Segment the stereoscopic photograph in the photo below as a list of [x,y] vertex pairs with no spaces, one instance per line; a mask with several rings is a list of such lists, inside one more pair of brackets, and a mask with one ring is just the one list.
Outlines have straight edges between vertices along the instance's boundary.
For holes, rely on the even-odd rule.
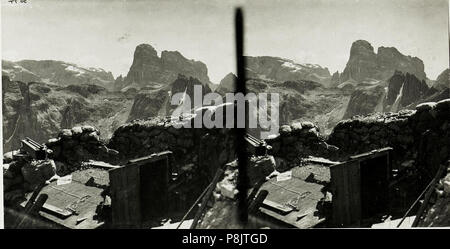
[[[49,229],[225,229],[398,228],[450,227],[450,136],[449,3],[445,0],[169,0],[91,0],[69,1],[43,0],[1,0],[2,138],[3,172],[1,221],[6,229]],[[189,233],[184,243],[215,243],[214,238],[193,236]],[[251,240],[262,244],[266,238],[260,234]]]

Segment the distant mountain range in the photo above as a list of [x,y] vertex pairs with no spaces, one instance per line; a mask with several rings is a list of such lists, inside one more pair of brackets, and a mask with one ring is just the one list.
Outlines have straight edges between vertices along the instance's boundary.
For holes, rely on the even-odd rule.
[[[178,51],[162,51],[160,57],[151,45],[141,44],[136,47],[132,64],[126,76],[120,76],[114,79],[112,73],[98,68],[88,68],[65,62],[48,60],[43,61],[25,60],[16,62],[2,61],[3,118],[4,126],[3,131],[5,150],[15,148],[20,138],[31,136],[41,142],[55,134],[59,129],[87,123],[95,125],[100,129],[104,138],[108,137],[113,129],[130,120],[169,115],[176,106],[170,106],[170,95],[179,92],[192,92],[194,85],[202,85],[205,93],[214,91],[222,95],[234,91],[236,76],[230,72],[217,84],[212,84],[208,76],[207,66],[201,62],[186,58]],[[376,54],[369,41],[357,40],[351,46],[349,59],[342,73],[336,72],[331,75],[328,68],[315,64],[297,63],[288,59],[265,56],[247,56],[247,87],[249,92],[275,92],[280,94],[280,108],[279,112],[281,124],[289,123],[295,120],[316,122],[326,133],[341,119],[374,112],[392,112],[407,108],[412,109],[418,103],[449,98],[449,69],[444,70],[435,80],[428,79],[424,71],[424,64],[419,58],[404,55],[395,48],[379,47]]]
[[14,62],[2,60],[2,75],[7,75],[12,80],[17,81],[21,81],[26,83],[31,82],[41,82],[50,84],[63,85],[65,86],[73,84],[94,84],[106,87],[110,86],[114,81],[113,74],[100,68],[90,68],[82,67],[72,63],[50,60],[23,60]]

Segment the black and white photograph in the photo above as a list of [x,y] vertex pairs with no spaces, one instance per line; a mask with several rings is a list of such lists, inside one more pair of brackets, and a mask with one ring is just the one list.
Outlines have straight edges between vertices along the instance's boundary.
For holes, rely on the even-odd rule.
[[224,237],[193,236],[190,229],[298,229],[336,228],[389,229],[450,227],[450,131],[449,0],[88,0],[73,1],[41,0],[1,0],[1,96],[3,174],[0,195],[0,227],[7,229],[176,229],[188,231],[179,243],[212,246],[216,243],[265,244],[268,238],[264,233],[250,235],[245,241],[232,235]]

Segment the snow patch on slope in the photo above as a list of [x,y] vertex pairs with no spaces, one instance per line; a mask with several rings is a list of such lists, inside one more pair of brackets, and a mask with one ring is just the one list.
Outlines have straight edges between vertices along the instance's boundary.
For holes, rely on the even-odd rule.
[[73,72],[79,74],[80,74],[80,75],[85,73],[85,69],[84,69],[77,67],[76,67],[72,65],[68,65],[65,69],[67,71]]
[[296,63],[290,60],[281,60],[281,62],[283,62],[282,66],[285,67],[292,69],[293,72],[295,72],[303,70],[307,68],[313,68],[317,69],[322,67],[318,66],[320,65],[307,63],[306,64],[302,64]]

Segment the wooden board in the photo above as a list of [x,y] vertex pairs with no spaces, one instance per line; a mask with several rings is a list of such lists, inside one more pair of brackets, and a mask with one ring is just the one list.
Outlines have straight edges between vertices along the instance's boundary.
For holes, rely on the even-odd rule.
[[109,170],[113,226],[121,228],[140,228],[148,225],[147,223],[157,219],[165,213],[168,209],[167,203],[168,199],[169,167],[169,156],[173,153],[169,151],[166,151],[131,160],[125,166]]
[[140,226],[141,220],[140,199],[139,201],[140,192],[139,165],[132,165],[134,164],[110,170],[109,172],[111,197],[112,217],[113,226],[119,228],[131,228]]
[[331,176],[332,204],[333,209],[332,216],[332,224],[337,227],[358,226],[361,219],[360,178],[359,165],[359,161],[350,161],[333,166],[330,169]]

